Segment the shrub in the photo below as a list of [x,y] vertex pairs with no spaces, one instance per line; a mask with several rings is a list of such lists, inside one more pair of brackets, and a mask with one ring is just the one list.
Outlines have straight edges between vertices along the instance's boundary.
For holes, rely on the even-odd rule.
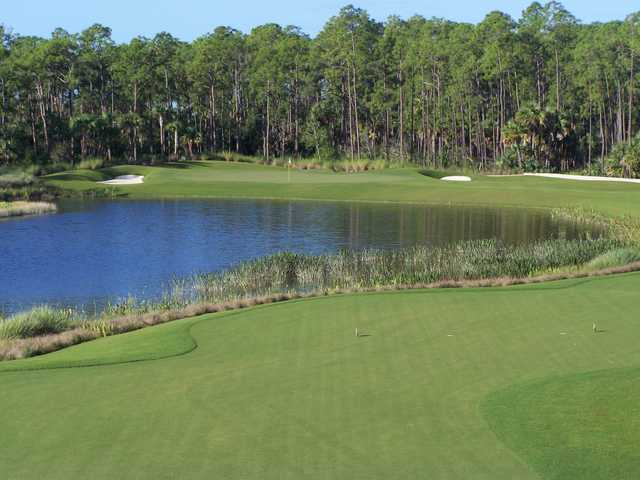
[[21,201],[5,202],[0,199],[0,218],[12,217],[12,216],[35,215],[49,213],[53,213],[57,211],[56,205],[44,202],[27,202]]
[[103,167],[105,163],[103,159],[99,158],[87,158],[82,160],[77,164],[76,168],[78,169],[93,170],[97,170]]
[[30,173],[22,171],[15,171],[11,172],[0,174],[0,188],[18,188],[32,185],[35,181],[34,175]]
[[607,160],[607,174],[610,176],[640,177],[640,132],[629,143],[625,142],[621,142],[614,146]]
[[635,248],[628,247],[626,248],[619,248],[611,250],[591,260],[586,266],[589,269],[594,270],[598,270],[625,265],[639,261],[640,261],[640,252]]
[[78,322],[75,313],[69,309],[58,309],[47,306],[40,306],[34,308],[29,311],[15,315],[0,321],[0,339],[21,339],[62,332],[71,328]]

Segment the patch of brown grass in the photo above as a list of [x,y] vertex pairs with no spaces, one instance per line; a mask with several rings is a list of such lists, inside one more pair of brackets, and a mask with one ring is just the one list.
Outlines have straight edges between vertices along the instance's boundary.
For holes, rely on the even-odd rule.
[[56,334],[52,334],[24,339],[7,340],[0,342],[0,360],[15,360],[50,353],[67,347],[95,339],[100,335],[96,332],[83,328],[75,328],[68,331]]

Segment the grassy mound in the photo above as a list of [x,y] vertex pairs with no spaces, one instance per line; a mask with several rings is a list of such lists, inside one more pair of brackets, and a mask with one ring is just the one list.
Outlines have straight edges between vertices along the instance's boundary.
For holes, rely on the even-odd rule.
[[[498,439],[484,417],[483,401],[494,392],[548,378],[561,380],[559,387],[550,387],[549,408],[533,401],[551,414],[570,397],[592,399],[589,393],[577,395],[570,379],[581,372],[639,366],[637,300],[639,273],[603,278],[484,290],[438,290],[324,297],[198,317],[87,343],[45,356],[1,364],[0,422],[7,441],[0,455],[0,471],[9,478],[245,478],[249,479],[356,478],[537,479],[537,461]],[[580,433],[586,419],[599,426],[602,441],[581,444],[579,457],[595,456],[605,440],[607,452],[622,452],[608,459],[610,472],[631,472],[635,465],[629,446],[640,444],[640,430],[629,427],[623,436],[618,433],[623,417],[636,421],[632,374],[602,383],[599,376],[583,376],[578,384],[602,394],[593,405],[605,410],[576,408],[581,414],[564,416],[562,431]],[[547,478],[583,478],[558,460],[547,461]],[[567,446],[567,436],[549,435],[543,441],[560,451]],[[590,327],[595,319],[606,333],[594,335]],[[620,387],[632,393],[627,400],[616,400]],[[515,429],[522,409],[517,409],[515,421],[506,423]],[[613,417],[611,422],[596,417],[603,412]],[[524,433],[532,425],[521,424]],[[355,337],[355,328],[365,335]]]
[[640,405],[637,401],[640,390],[640,368],[627,369],[617,369],[573,375],[513,387],[491,395],[484,406],[488,420],[498,437],[529,462],[546,479],[562,479],[577,478],[585,480],[637,478],[640,471],[640,453],[637,447],[640,436]]

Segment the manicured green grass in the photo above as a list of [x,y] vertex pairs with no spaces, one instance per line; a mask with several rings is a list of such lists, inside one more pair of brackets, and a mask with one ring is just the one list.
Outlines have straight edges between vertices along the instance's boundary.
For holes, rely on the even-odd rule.
[[[637,296],[640,274],[497,289],[439,290],[323,297],[194,318],[92,342],[39,358],[0,364],[0,429],[3,441],[0,451],[0,470],[4,479],[68,478],[392,479],[421,478],[438,479],[635,478],[638,472],[637,452],[631,447],[640,443],[634,367],[640,366]],[[604,333],[594,334],[591,328],[595,319]],[[369,336],[354,337],[355,327]],[[583,372],[612,369],[592,376]],[[596,470],[587,470],[597,460]]]
[[636,479],[640,473],[640,453],[638,449],[640,426],[640,405],[637,401],[640,390],[640,368],[636,367],[575,374],[515,386],[491,395],[485,403],[484,408],[491,425],[500,439],[529,461],[542,477],[550,479]]
[[[535,207],[582,207],[613,215],[627,214],[640,216],[640,185],[603,182],[586,182],[528,177],[498,177],[477,176],[469,183],[444,182],[421,174],[418,169],[394,169],[354,174],[334,173],[320,170],[306,171],[293,170],[289,172],[285,168],[239,163],[211,162],[191,162],[157,167],[121,166],[99,171],[77,171],[54,174],[45,178],[50,185],[77,191],[85,191],[98,188],[111,194],[134,198],[246,198],[305,199],[338,201],[397,202]],[[126,174],[145,174],[145,183],[141,185],[114,187],[99,186],[94,182]]]

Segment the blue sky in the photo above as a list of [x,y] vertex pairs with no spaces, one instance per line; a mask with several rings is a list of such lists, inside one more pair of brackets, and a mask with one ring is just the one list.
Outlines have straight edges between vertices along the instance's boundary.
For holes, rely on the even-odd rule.
[[[190,40],[211,30],[217,25],[229,25],[246,32],[257,25],[274,22],[284,25],[295,24],[312,36],[322,28],[323,24],[343,6],[350,2],[346,0],[168,0],[4,0],[0,13],[0,23],[13,28],[14,32],[26,35],[48,36],[57,26],[76,33],[96,22],[112,27],[114,39],[119,42],[126,41],[137,35],[152,36],[159,31],[167,31],[183,40]],[[375,19],[382,20],[392,14],[407,18],[416,13],[426,17],[442,17],[453,20],[477,23],[491,10],[503,10],[516,18],[532,0],[364,0],[351,2],[358,7],[366,9]],[[564,0],[563,4],[577,17],[585,22],[623,19],[634,10],[640,10],[640,5],[631,0]]]

